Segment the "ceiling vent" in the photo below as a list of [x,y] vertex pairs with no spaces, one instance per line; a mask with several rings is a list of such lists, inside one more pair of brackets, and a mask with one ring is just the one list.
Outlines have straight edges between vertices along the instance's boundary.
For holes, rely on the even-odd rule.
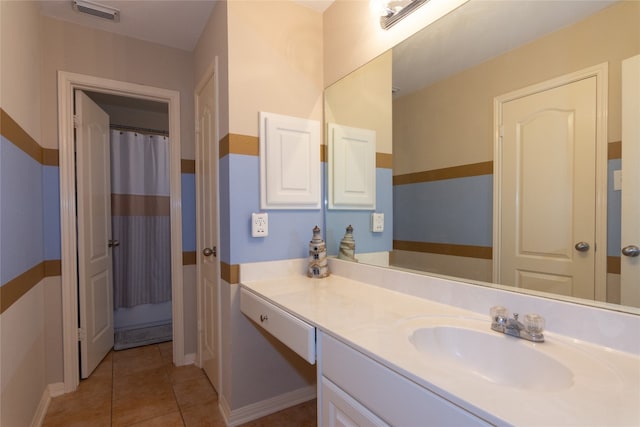
[[119,22],[120,16],[120,12],[118,9],[108,6],[103,5],[93,2],[85,0],[72,0],[72,8],[79,12],[84,13],[108,20],[114,22]]

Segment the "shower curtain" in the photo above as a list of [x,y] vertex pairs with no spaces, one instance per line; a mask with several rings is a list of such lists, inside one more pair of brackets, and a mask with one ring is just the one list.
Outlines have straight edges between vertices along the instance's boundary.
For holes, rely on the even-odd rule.
[[170,206],[169,195],[169,140],[167,136],[146,134],[138,132],[111,129],[112,238],[119,241],[119,246],[113,247],[114,309],[145,304],[156,304],[171,300]]

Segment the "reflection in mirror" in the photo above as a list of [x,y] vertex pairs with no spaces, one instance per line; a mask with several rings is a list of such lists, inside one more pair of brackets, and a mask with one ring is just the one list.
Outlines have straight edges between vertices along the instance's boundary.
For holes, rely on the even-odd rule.
[[[392,52],[387,52],[325,90],[325,121],[328,129],[330,123],[372,131],[375,135],[376,166],[375,177],[375,212],[384,214],[384,228],[382,232],[370,233],[372,210],[363,210],[329,209],[325,211],[325,230],[328,255],[337,255],[339,244],[347,226],[352,225],[355,240],[357,259],[362,262],[373,261],[388,263],[388,253],[392,248],[392,176],[391,172],[392,110],[391,84],[392,80]],[[333,159],[328,159],[328,163],[335,163]],[[327,131],[327,139],[332,137]]]
[[380,21],[381,28],[388,29],[412,12],[417,8],[429,0],[381,0],[381,12],[382,10]]
[[[528,2],[483,1],[467,3],[393,49],[392,149],[382,151],[388,156],[392,153],[393,179],[392,190],[378,183],[378,194],[393,192],[393,210],[385,214],[385,233],[392,232],[393,248],[387,257],[391,266],[456,277],[475,282],[493,282],[500,260],[494,258],[495,240],[504,230],[494,228],[494,166],[494,151],[500,127],[494,124],[494,100],[507,94],[604,64],[606,85],[596,84],[596,92],[606,100],[601,113],[606,119],[594,132],[607,132],[599,137],[604,141],[591,155],[595,170],[590,173],[602,182],[602,188],[597,190],[588,216],[578,213],[576,222],[592,215],[596,221],[589,236],[578,236],[574,230],[565,233],[571,241],[571,252],[557,250],[556,258],[580,258],[586,253],[594,259],[588,270],[593,284],[586,295],[574,292],[579,283],[533,288],[557,293],[572,300],[578,295],[581,301],[638,313],[635,302],[621,300],[620,252],[621,246],[621,191],[613,178],[622,167],[621,151],[622,141],[622,61],[640,53],[640,2],[580,1]],[[358,110],[360,115],[366,115],[370,95],[364,82],[369,64],[329,88],[326,93],[327,120],[354,126],[347,114],[337,121],[343,110]],[[357,244],[376,236],[366,228],[354,226],[356,257],[361,262],[368,262],[366,252],[375,252],[374,262],[384,265],[386,247]],[[352,214],[326,213],[327,228],[342,231],[351,222]],[[359,105],[351,103],[356,98],[343,95],[353,81],[360,82]],[[502,280],[504,285],[525,287],[527,281],[513,278]],[[579,252],[573,246],[583,240],[590,244],[591,251]],[[573,177],[576,185],[572,191],[577,191],[587,179],[582,175]],[[572,210],[574,197],[567,193],[563,200]],[[376,103],[374,120],[380,121],[382,108]],[[549,161],[558,159],[559,155],[547,147]],[[625,159],[624,168],[640,167]],[[595,250],[599,241],[607,256]],[[555,178],[547,181],[547,188],[556,184]],[[387,54],[371,62],[378,65]],[[378,172],[388,170],[378,164]],[[533,249],[531,259],[539,256]],[[546,173],[544,165],[537,173]],[[541,274],[534,271],[528,278]],[[564,280],[559,272],[556,280]]]

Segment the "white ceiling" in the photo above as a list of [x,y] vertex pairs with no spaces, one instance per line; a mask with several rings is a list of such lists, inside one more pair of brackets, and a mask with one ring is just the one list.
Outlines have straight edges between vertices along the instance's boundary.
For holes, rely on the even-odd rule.
[[75,11],[72,7],[72,0],[40,0],[42,14],[61,20],[73,23],[152,42],[175,48],[192,51],[207,21],[215,3],[214,1],[204,0],[194,1],[190,0],[174,1],[139,0],[98,0],[100,4],[110,6],[120,10],[120,22],[114,22]]
[[[40,0],[41,13],[46,16],[73,23],[152,42],[175,48],[189,51],[193,50],[206,24],[215,4],[215,0],[97,0],[93,2],[119,9],[120,13],[120,22],[114,22],[75,11],[72,7],[72,0]],[[291,0],[322,13],[334,0]]]

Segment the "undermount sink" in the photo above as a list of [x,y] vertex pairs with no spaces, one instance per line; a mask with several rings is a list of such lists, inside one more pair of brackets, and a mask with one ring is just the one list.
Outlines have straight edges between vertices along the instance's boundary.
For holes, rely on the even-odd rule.
[[551,391],[564,389],[573,385],[573,372],[562,363],[538,350],[534,344],[503,335],[497,335],[489,331],[485,332],[477,329],[455,326],[434,326],[415,329],[408,339],[417,350],[426,355],[454,365],[456,369],[473,374],[493,383],[516,388],[537,391]]

